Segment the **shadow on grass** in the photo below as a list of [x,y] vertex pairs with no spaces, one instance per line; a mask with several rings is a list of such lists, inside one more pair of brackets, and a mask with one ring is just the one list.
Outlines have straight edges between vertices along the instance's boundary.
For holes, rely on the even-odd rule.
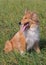
[[40,42],[40,48],[43,49],[41,48],[46,48],[46,39],[41,39]]

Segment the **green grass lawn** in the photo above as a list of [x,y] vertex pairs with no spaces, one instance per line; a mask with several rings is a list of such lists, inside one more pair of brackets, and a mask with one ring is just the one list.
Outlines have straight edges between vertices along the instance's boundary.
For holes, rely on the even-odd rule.
[[[46,0],[0,0],[0,65],[46,65]],[[19,29],[19,27],[18,22],[21,21],[22,16],[23,18],[24,12],[27,7],[30,11],[33,11],[37,12],[40,20],[39,19],[40,23],[40,44],[41,52],[42,53],[38,54],[34,51],[30,51],[32,52],[30,53],[27,52],[24,56],[20,56],[20,54],[15,52],[16,51],[11,52],[7,54],[4,53],[3,50],[5,43],[6,40],[11,39],[12,36],[13,38],[13,36]]]

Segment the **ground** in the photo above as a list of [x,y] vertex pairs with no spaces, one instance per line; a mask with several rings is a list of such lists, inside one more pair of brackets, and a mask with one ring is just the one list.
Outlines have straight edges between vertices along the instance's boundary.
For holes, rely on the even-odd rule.
[[[0,0],[0,65],[46,65],[46,0]],[[3,50],[5,43],[5,41],[12,38],[15,33],[19,30],[19,27],[18,22],[21,21],[22,16],[23,18],[24,12],[27,7],[30,11],[34,11],[38,13],[40,25],[40,46],[41,52],[42,53],[38,54],[33,50],[29,53],[27,51],[25,55],[21,56],[19,53],[15,52],[15,49],[14,51],[7,54],[4,53]]]

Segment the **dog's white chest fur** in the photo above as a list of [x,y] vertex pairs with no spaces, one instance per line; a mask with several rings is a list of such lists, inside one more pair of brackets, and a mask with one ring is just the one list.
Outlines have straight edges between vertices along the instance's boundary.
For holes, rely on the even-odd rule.
[[39,41],[39,29],[37,25],[36,27],[32,28],[31,28],[28,30],[24,31],[24,33],[26,40],[27,46],[27,50],[31,49],[36,41]]

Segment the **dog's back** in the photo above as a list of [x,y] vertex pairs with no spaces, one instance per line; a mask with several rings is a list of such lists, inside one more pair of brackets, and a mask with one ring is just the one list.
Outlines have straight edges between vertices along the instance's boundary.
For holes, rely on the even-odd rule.
[[22,32],[20,31],[16,33],[11,40],[6,41],[4,51],[7,53],[15,49],[16,50],[20,52],[22,54],[25,50],[26,49],[25,46],[26,48],[25,38]]

